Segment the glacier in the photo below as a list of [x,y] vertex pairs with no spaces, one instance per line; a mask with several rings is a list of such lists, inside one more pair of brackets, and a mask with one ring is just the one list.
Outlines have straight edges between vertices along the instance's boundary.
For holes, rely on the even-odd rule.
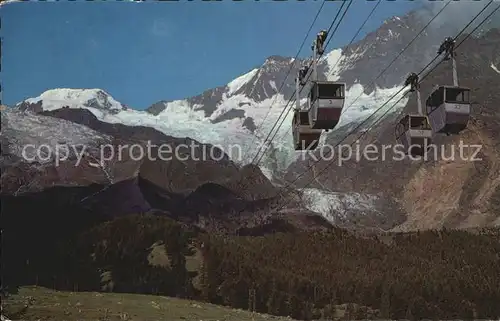
[[[74,89],[62,88],[49,90],[36,97],[24,101],[32,104],[41,101],[43,110],[51,110],[64,107],[75,108],[86,108],[103,122],[152,127],[168,135],[179,137],[188,137],[203,143],[209,143],[224,150],[232,160],[241,165],[250,164],[288,102],[281,93],[275,93],[259,103],[243,94],[233,94],[246,85],[255,86],[255,79],[261,69],[254,69],[230,82],[214,112],[208,118],[200,105],[190,103],[187,99],[165,102],[165,109],[156,115],[147,112],[127,108],[102,89]],[[283,172],[301,154],[293,149],[292,131],[293,105],[288,106],[284,122],[279,126],[275,127],[271,136],[273,140],[267,143],[268,147],[261,150],[264,154],[259,164],[267,177]],[[392,88],[376,88],[371,94],[365,94],[362,84],[347,85],[346,98],[343,112],[337,129],[352,122],[360,122],[370,116],[392,96],[400,90],[403,86],[396,86]],[[325,62],[327,67],[326,80],[335,81],[339,79],[339,74],[352,66],[363,53],[354,52],[347,57],[343,55],[341,49],[334,49],[322,58],[320,62]],[[214,120],[233,109],[243,111],[245,117],[214,122]],[[242,124],[248,116],[252,118],[258,127],[253,133]],[[397,112],[406,105],[407,97],[396,105],[392,112]],[[327,136],[333,134],[335,130],[322,134],[320,145],[325,142]],[[276,88],[277,84],[270,80],[270,87]],[[301,105],[306,104],[306,98],[302,98]],[[394,103],[390,102],[385,108],[390,108]],[[394,102],[400,97],[394,97]]]
[[376,206],[375,202],[379,199],[374,195],[368,195],[357,193],[340,193],[312,188],[304,188],[299,190],[303,193],[303,203],[306,208],[317,213],[320,213],[333,224],[337,224],[341,221],[349,218],[349,211],[355,211],[359,213],[367,213],[372,211]]
[[[66,106],[70,108],[85,108],[92,112],[99,120],[110,123],[122,123],[126,125],[152,127],[168,135],[179,137],[188,137],[203,143],[209,143],[224,150],[232,160],[239,164],[244,165],[250,163],[278,118],[287,101],[279,94],[260,102],[251,101],[244,95],[236,95],[224,98],[216,111],[209,117],[205,117],[203,110],[197,110],[185,100],[179,100],[165,103],[166,109],[156,116],[144,111],[140,111],[132,109],[123,109],[122,105],[110,96],[106,98],[96,96],[103,90],[93,89],[82,90],[60,89],[53,89],[43,93],[39,97],[27,99],[28,103],[35,103],[41,100],[43,110],[52,110]],[[291,127],[293,113],[290,108],[282,125],[275,128],[272,135],[279,128],[275,137],[269,145],[259,165],[267,175],[284,171],[296,159],[300,152],[294,151]],[[338,127],[352,122],[364,120],[387,101],[390,97],[400,90],[400,86],[387,89],[378,89],[370,94],[363,93],[364,88],[361,84],[356,84],[346,91],[345,110],[342,115]],[[236,118],[215,123],[210,121],[234,108],[244,110],[246,117],[252,117],[259,125],[269,111],[266,121],[253,133],[243,126],[243,119]],[[407,99],[403,99],[397,104],[394,113],[405,106]],[[322,141],[334,131],[323,133]],[[302,98],[301,102],[305,104],[306,100]],[[245,103],[244,107],[240,107],[241,103]],[[110,109],[118,112],[110,113]],[[387,104],[388,109],[392,104]]]
[[[65,107],[70,108],[85,108],[94,114],[99,120],[110,123],[119,123],[132,126],[145,126],[154,128],[168,135],[176,137],[188,137],[205,144],[211,144],[221,149],[238,165],[250,164],[260,148],[288,102],[284,95],[277,92],[278,84],[273,80],[267,80],[265,85],[273,89],[274,93],[266,93],[266,98],[260,101],[253,100],[245,93],[244,86],[252,93],[262,71],[261,67],[244,74],[227,84],[224,92],[214,111],[210,115],[206,115],[202,104],[192,103],[187,99],[158,103],[164,105],[164,109],[155,115],[149,112],[129,108],[116,100],[108,93],[101,89],[77,89],[61,88],[48,90],[39,96],[23,101],[32,104],[41,104],[42,110],[52,110]],[[293,105],[289,105],[282,125],[273,130],[274,139],[268,143],[259,166],[266,177],[272,181],[278,180],[287,169],[302,153],[294,150],[292,131]],[[337,129],[354,122],[358,123],[366,119],[387,102],[387,100],[402,89],[402,85],[391,88],[376,88],[369,94],[364,93],[363,84],[347,84],[344,110]],[[362,210],[373,207],[374,198],[362,195],[343,195],[328,191],[311,188],[303,190],[312,201],[307,205],[309,209],[322,214],[331,221],[338,219],[332,216],[332,203]],[[341,72],[352,67],[364,52],[354,52],[345,57],[341,49],[336,49],[321,58],[320,63],[326,65],[325,79],[332,81],[337,81]],[[244,112],[244,117],[215,121],[219,117],[232,110]],[[244,121],[252,117],[257,127],[253,132],[244,125]],[[322,148],[329,135],[335,135],[335,129],[322,134],[319,147]],[[406,105],[407,98],[403,98],[391,111],[398,112]],[[394,103],[399,97],[394,97],[381,112],[393,107]],[[306,104],[306,98],[301,98],[301,105]],[[372,120],[367,126],[375,126]]]

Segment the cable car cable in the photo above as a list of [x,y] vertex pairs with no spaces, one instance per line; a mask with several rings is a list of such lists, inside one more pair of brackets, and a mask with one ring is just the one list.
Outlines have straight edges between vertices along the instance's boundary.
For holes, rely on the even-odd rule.
[[[406,86],[401,88],[398,92],[393,95],[380,107],[353,130],[345,136],[340,142],[335,145],[335,148],[357,130],[369,119],[384,107],[390,101],[400,93]],[[379,120],[380,120],[393,108],[397,105],[410,90],[407,90],[398,100],[398,101],[385,111],[374,123],[371,127],[375,126]],[[456,40],[475,19],[494,1],[492,1],[484,7],[475,17],[471,22],[464,27],[454,39]],[[435,65],[420,79],[419,83],[423,81],[429,74],[437,68],[442,61]],[[438,55],[433,59],[419,72],[419,77],[437,58],[441,57]],[[300,177],[311,169],[318,161],[317,161],[292,182],[292,184],[297,181]],[[500,6],[500,5],[476,27],[476,29],[490,17]],[[360,136],[358,136],[357,140],[368,133],[368,131],[364,131]],[[461,44],[471,35],[469,34],[459,43]],[[331,163],[326,167],[328,168],[333,162],[329,162]],[[459,48],[458,44],[455,48]]]
[[[463,42],[479,28],[482,24],[486,22],[486,20],[490,18],[500,7],[500,5],[499,5],[487,16],[469,33],[467,35],[461,42],[456,45],[456,47],[460,46]],[[485,7],[481,12],[492,3],[495,1],[493,0],[491,0]],[[472,21],[466,26],[468,27],[472,22]],[[458,37],[455,38],[455,39],[456,40]]]
[[[378,0],[377,4],[376,4],[362,24],[354,36],[346,47],[349,47],[354,41],[359,34],[370,18],[382,1],[383,0]],[[339,55],[339,57],[334,65],[334,66],[329,69],[333,71],[339,62],[341,57]],[[328,79],[328,76],[327,77]]]
[[[264,140],[263,144],[260,146],[257,152],[253,158],[251,163],[254,163],[257,158],[262,150],[262,148],[267,145],[266,144],[273,131],[282,115],[284,114],[290,103],[293,99],[294,95],[296,94],[296,90],[295,89],[290,98],[285,106],[282,110],[276,121],[272,127],[268,134]],[[343,8],[344,7],[346,2],[344,1],[339,9],[330,26],[328,30],[328,34],[329,33]],[[313,59],[308,67],[309,72],[313,63]],[[306,80],[307,81],[312,73],[308,72],[308,76]],[[321,58],[322,54],[318,56],[317,61]],[[349,6],[351,5],[353,0],[350,0]],[[284,119],[286,119],[287,114],[288,116],[289,111],[288,111]],[[259,161],[260,163],[261,157],[257,163],[258,166]],[[303,87],[302,87],[299,93],[301,92]],[[334,36],[332,34],[330,38]],[[273,141],[271,139],[269,142]],[[264,152],[265,154],[265,149]]]
[[[370,13],[364,21],[363,23],[357,31],[356,33],[347,46],[347,47],[351,45],[354,41],[357,36],[358,36],[362,29],[368,21],[381,2],[381,0],[379,0]],[[292,128],[292,124],[285,132],[285,135],[279,138],[278,141],[281,141],[284,137],[284,136],[288,135],[289,130]],[[339,62],[341,57],[339,57],[334,65],[331,69],[333,71]],[[325,77],[328,79],[329,74]],[[449,0],[450,2],[453,0]],[[334,73],[330,74],[331,75]],[[283,120],[282,123],[284,122]],[[281,128],[281,123],[280,126]]]
[[[404,88],[404,87],[395,94],[384,104],[371,115],[367,118],[352,131],[345,137],[335,146],[339,145],[372,117],[376,113],[380,110],[391,100],[401,92]],[[494,1],[491,1],[463,28],[455,38],[456,39],[462,34],[469,25],[473,23],[473,21]],[[295,182],[304,174],[310,170],[315,164],[313,164],[293,181],[281,189],[288,188]],[[430,62],[423,69],[419,74],[425,71],[439,56],[438,55]],[[491,16],[499,8],[497,7],[494,11],[479,24],[474,30],[475,30]],[[386,111],[382,117],[400,101],[409,91],[403,95],[393,106]],[[440,64],[437,64],[423,77],[420,79],[422,80]],[[367,134],[368,130],[360,135],[358,139],[363,136]],[[372,127],[378,122],[379,119],[370,127]],[[310,182],[305,186],[307,186],[312,182]],[[322,173],[326,168],[321,171]],[[460,44],[463,43],[464,39]],[[331,161],[330,165],[333,163]]]
[[[378,80],[396,61],[414,42],[423,32],[439,15],[453,0],[449,0],[433,17],[420,31],[398,54],[382,72],[373,80],[372,81],[368,86],[375,85],[376,80]],[[355,100],[350,103],[349,106],[344,109],[341,113],[341,115],[345,113],[349,108],[353,106],[356,101],[364,94],[361,91],[360,95],[357,96]]]
[[[468,38],[483,24],[499,9],[500,9],[500,5],[499,5],[474,28],[471,32],[467,34],[461,42],[455,46],[455,50],[457,48]],[[397,102],[382,115],[378,118],[377,119],[372,126],[375,126],[388,112],[390,110],[410,91],[407,91]],[[419,84],[434,70],[440,65],[438,64],[437,63],[434,67],[419,80]],[[374,140],[373,140],[369,143],[371,144]],[[464,30],[466,29],[465,27]]]
[[[255,160],[258,156],[261,151],[263,146],[265,146],[266,143],[271,134],[280,118],[281,117],[288,106],[291,100],[291,98],[281,112],[273,126],[268,134],[265,139],[263,143],[259,148],[257,152],[250,163],[251,164],[253,164]],[[345,6],[345,2],[343,2],[329,27],[328,32],[329,33],[343,8]],[[319,15],[322,6],[321,6],[308,32],[309,33],[312,28],[315,21]],[[272,103],[268,110],[266,117],[267,117],[273,104]],[[244,182],[243,190],[248,186]],[[303,45],[308,35],[307,33],[306,36],[303,42]],[[291,97],[293,98],[294,95],[296,91],[295,90]],[[256,136],[254,136],[254,139],[252,143],[252,145],[255,140]],[[312,60],[308,68],[312,65]],[[264,121],[261,124],[261,128],[264,123]],[[257,167],[260,160],[260,158],[259,161],[256,165]],[[318,58],[318,61],[321,56],[321,54]],[[351,1],[349,5],[349,7],[352,2],[352,0]],[[300,48],[297,57],[299,53],[301,49]],[[286,78],[283,83],[284,84]],[[248,148],[251,148],[251,144],[250,147]],[[330,36],[333,37],[333,35]]]
[[[272,132],[278,123],[280,118],[284,114],[288,107],[290,103],[294,100],[294,96],[297,90],[295,90],[279,116],[265,140],[263,144],[259,149],[252,161],[254,163],[263,147],[264,151],[257,161],[256,165],[258,165],[264,156],[267,148],[266,142],[270,144],[279,131],[283,123],[290,112],[292,108],[290,107],[287,112],[281,123],[271,139],[268,142],[268,139],[271,135]],[[334,36],[335,32],[345,16],[349,8],[352,4],[352,0],[350,0],[349,4],[338,23],[337,27],[331,36],[327,44],[324,48],[326,49],[327,45]],[[328,30],[329,34],[333,26],[337,17],[338,17],[342,8],[346,2],[343,2],[342,6],[334,19]],[[305,82],[307,82],[313,72],[309,72]],[[308,68],[310,70],[313,63],[312,60]],[[300,94],[305,86],[302,86],[298,94]],[[319,61],[323,54],[322,54],[316,59]]]
[[[489,18],[500,8],[500,4],[486,17],[469,33],[468,33],[460,43],[455,46],[455,50],[457,48],[468,38]],[[380,121],[386,116],[389,111],[393,108],[402,100],[404,96],[410,92],[408,89],[397,101],[380,116],[377,119],[371,127],[375,126]],[[461,34],[493,1],[490,2],[483,8],[467,26],[463,28],[461,32],[455,37],[455,41]],[[443,60],[442,60],[431,69],[420,79],[419,84],[436,69]],[[351,146],[355,142],[365,135],[368,131],[361,133],[354,142],[349,145]],[[330,167],[334,162],[330,162],[326,167],[318,173],[321,173]],[[355,128],[352,132],[345,136],[345,138],[338,144],[335,147],[339,145],[342,141],[349,137],[356,130]],[[431,61],[419,74],[423,73],[423,72],[435,59],[441,55],[439,55]],[[380,110],[385,104],[372,114],[373,115]],[[308,186],[312,181],[305,185]],[[293,184],[298,178],[291,183]],[[389,101],[392,99],[391,97]]]
[[[426,25],[408,44],[392,61],[384,70],[384,71],[377,76],[371,83],[372,85],[383,73],[389,69],[392,64],[396,61],[396,59],[400,57],[403,52],[409,48],[409,47],[417,38],[430,24],[453,0],[449,0],[438,12]],[[483,11],[487,9],[487,7],[494,1],[490,1],[475,17],[475,18],[468,23],[458,34],[454,39],[455,40],[464,32]],[[349,106],[342,111],[341,116],[348,109],[361,97],[362,93],[349,105]],[[484,19],[488,19],[498,8],[497,8]],[[429,67],[429,63],[425,68]],[[394,96],[390,98],[391,100]],[[282,139],[283,137],[279,138]]]
[[[275,103],[276,101],[277,94],[279,94],[282,90],[285,84],[287,79],[290,74],[303,47],[308,38],[309,34],[313,27],[320,13],[321,12],[326,1],[323,1],[307,32],[296,54],[293,62],[290,66],[286,75],[272,102],[264,118],[259,126],[258,125],[256,131],[259,127],[262,128],[266,120],[269,115],[271,109]],[[254,137],[251,144],[250,144],[248,148],[252,147],[257,137],[255,134]]]
[[[408,90],[396,103],[384,112],[375,122],[371,127],[375,126],[378,122],[384,118],[384,117],[393,107],[397,105],[402,98],[410,91]],[[439,66],[439,62],[425,75],[422,78],[420,82],[428,76],[433,70]],[[330,167],[333,163],[333,161],[326,166],[326,167],[321,170],[320,170],[319,174],[320,174]],[[494,12],[500,8],[500,6],[499,6],[487,17],[486,17],[480,25],[486,21]],[[304,188],[310,185],[319,175],[318,174],[317,176],[307,183],[303,188]],[[361,134],[351,145],[351,147],[353,143],[357,141],[369,131],[366,131]],[[301,174],[300,176],[290,183],[289,185],[284,187],[283,189],[289,187],[300,178]],[[347,138],[353,133],[351,132],[345,137],[344,138],[341,142]],[[461,45],[470,34],[460,43]],[[280,210],[285,206],[281,206],[278,210],[279,211]],[[479,26],[472,31],[474,32]],[[379,110],[384,106],[380,107],[377,111]],[[340,143],[336,145],[337,147]],[[307,169],[304,173],[308,171]],[[312,168],[312,166],[309,167]],[[315,165],[314,163],[313,166]]]
[[[369,86],[375,83],[375,81],[383,75],[394,63],[410,46],[423,32],[438,16],[453,0],[449,0],[433,17],[415,36],[399,53],[390,63],[369,85]],[[341,112],[341,117],[345,112],[345,111],[351,107],[361,96],[364,93],[361,93],[350,105]],[[283,125],[284,120],[282,120],[280,125],[277,130]],[[286,131],[286,135],[288,135],[288,133],[292,126],[290,126],[290,128]],[[283,137],[279,139],[281,140]]]
[[[406,87],[404,87],[395,94],[385,103],[380,107],[370,116],[366,119],[353,130],[344,137],[340,142],[335,145],[335,147],[339,146],[342,142],[350,136],[370,118],[379,111],[391,100],[402,91]],[[475,19],[494,1],[492,0],[464,27],[454,39],[456,40]],[[411,91],[408,91],[400,97],[400,99],[382,114],[375,122],[371,127],[373,127],[379,121],[393,108],[399,103],[406,94]],[[294,180],[282,188],[282,190],[290,187],[302,176],[312,168],[315,164],[319,162],[319,159],[311,166],[301,174]],[[432,71],[436,69],[443,60],[442,60],[428,71],[421,79],[419,83],[429,75]],[[500,8],[500,4],[496,9],[485,18],[472,32],[476,30],[495,12]],[[440,55],[437,55],[432,61],[427,64],[427,66],[423,68],[419,75],[423,73]],[[334,160],[333,160],[328,163],[326,167],[322,169],[319,173],[320,174],[330,167],[333,164]],[[351,145],[351,146],[362,137],[367,134],[369,130],[362,133],[358,137]],[[469,33],[456,47],[457,49],[472,33]],[[310,185],[319,175],[318,175],[307,183],[304,188]],[[281,210],[287,203],[284,203],[277,211]]]

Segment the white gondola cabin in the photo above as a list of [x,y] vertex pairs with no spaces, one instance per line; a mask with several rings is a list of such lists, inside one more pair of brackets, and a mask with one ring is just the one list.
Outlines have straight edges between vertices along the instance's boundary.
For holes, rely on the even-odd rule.
[[296,110],[294,114],[292,130],[293,130],[293,138],[294,142],[295,150],[311,150],[315,149],[318,145],[319,139],[321,135],[322,131],[321,129],[311,129],[309,122],[308,111],[298,111]]
[[309,94],[308,101],[309,121],[312,129],[322,129],[326,130],[333,129],[338,124],[342,110],[344,106],[345,96],[345,83],[339,83],[324,81],[314,81]]
[[465,87],[451,86],[437,86],[428,98],[426,102],[426,111],[431,125],[434,131],[438,133],[457,134],[467,127],[470,114],[470,89]]
[[395,130],[396,140],[404,146],[406,154],[414,155],[414,156],[418,155],[422,156],[430,145],[432,141],[432,130],[427,116],[412,114],[408,114],[404,117],[403,117],[397,125]]

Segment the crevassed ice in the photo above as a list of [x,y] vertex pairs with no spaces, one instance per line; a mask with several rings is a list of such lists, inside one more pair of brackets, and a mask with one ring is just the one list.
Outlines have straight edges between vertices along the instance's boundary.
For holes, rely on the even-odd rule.
[[300,189],[303,193],[303,203],[306,208],[317,213],[321,214],[329,221],[334,224],[338,222],[338,219],[348,218],[343,216],[346,210],[356,210],[361,212],[374,209],[377,198],[376,196],[356,193],[342,193],[330,192],[313,188],[305,188]]

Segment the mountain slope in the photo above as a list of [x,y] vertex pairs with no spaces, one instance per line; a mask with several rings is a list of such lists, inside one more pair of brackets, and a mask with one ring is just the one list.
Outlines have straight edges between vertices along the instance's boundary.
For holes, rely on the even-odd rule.
[[[237,164],[247,164],[253,158],[288,101],[295,88],[293,76],[304,61],[273,55],[264,61],[263,65],[241,76],[224,86],[208,90],[198,96],[170,102],[162,101],[155,103],[144,112],[120,108],[106,108],[106,104],[83,102],[79,95],[66,96],[65,100],[52,99],[49,94],[43,94],[43,99],[37,98],[25,101],[17,105],[23,109],[44,110],[64,107],[89,109],[100,121],[109,123],[151,127],[170,136],[191,138],[206,144],[212,144],[220,148]],[[322,142],[335,143],[348,134],[364,119],[370,115],[400,89],[408,72],[417,72],[435,56],[437,48],[444,37],[455,34],[463,27],[464,21],[443,24],[444,16],[431,23],[416,39],[416,34],[422,30],[437,11],[435,7],[425,7],[401,17],[394,17],[385,21],[377,30],[370,33],[363,39],[343,48],[327,52],[318,65],[319,79],[339,80],[347,83],[347,95],[344,112],[336,129],[322,135]],[[370,165],[358,163],[344,166],[353,169],[340,171],[328,170],[326,175],[317,178],[322,167],[318,166],[300,180],[296,186],[314,188],[304,191],[305,197],[316,201],[305,202],[309,209],[319,211],[326,217],[336,217],[344,206],[337,196],[348,199],[352,196],[363,204],[355,213],[370,212],[366,217],[381,217],[385,222],[377,220],[368,225],[382,225],[386,228],[392,225],[401,223],[401,217],[406,216],[411,209],[402,205],[399,198],[388,191],[381,191],[378,187],[379,181],[395,175],[394,183],[398,190],[407,183],[406,177],[414,173],[404,165]],[[293,113],[289,113],[259,164],[264,174],[276,184],[282,184],[284,174],[289,182],[299,175],[312,160],[309,156],[294,151],[290,126]],[[487,75],[499,75],[495,69],[499,63],[497,43],[486,27],[480,30],[481,39],[489,39],[489,50],[482,43],[480,52],[474,54],[474,66],[462,63],[461,68],[472,68]],[[406,96],[369,135],[372,139],[383,132],[386,137],[393,137],[393,122],[409,102]],[[448,17],[456,13],[458,4],[454,3],[442,13],[449,12]],[[472,45],[467,45],[459,51],[471,54],[478,49]],[[63,93],[51,96],[61,97],[66,90],[55,89]],[[283,89],[278,95],[277,90],[284,81]],[[467,15],[479,10],[476,5]],[[317,204],[335,202],[335,206]],[[410,46],[401,54],[402,50],[411,42]],[[354,174],[362,176],[352,180]],[[291,67],[290,77],[285,78]],[[346,201],[349,207],[353,201]],[[115,101],[110,96],[107,101]]]
[[[61,292],[41,287],[23,287],[18,294],[8,298],[6,303],[5,312],[6,316],[18,315],[26,301],[32,301],[22,315],[24,320],[37,319],[43,316],[45,320],[60,320],[75,321],[84,319],[89,320],[95,319],[121,320],[133,315],[145,321],[155,321],[165,317],[165,311],[168,311],[170,320],[183,320],[187,321],[237,319],[243,321],[294,321],[289,318],[279,317],[237,309],[233,309],[203,302],[155,295],[103,293],[95,292]],[[83,307],[81,302],[86,302]]]
[[38,112],[63,108],[76,108],[81,107],[94,108],[111,113],[115,113],[127,109],[124,105],[117,101],[106,92],[100,89],[78,89],[60,88],[46,91],[37,97],[28,99],[18,104],[19,109],[22,110],[30,109]]
[[[464,228],[489,225],[499,225],[498,201],[500,169],[497,164],[499,159],[500,115],[497,109],[500,98],[498,94],[500,75],[490,68],[490,62],[500,58],[500,30],[492,29],[480,38],[469,38],[458,50],[458,71],[461,85],[471,87],[472,118],[467,129],[458,136],[435,135],[434,143],[437,147],[437,159],[433,159],[432,153],[427,161],[412,161],[407,158],[402,161],[398,161],[392,158],[396,155],[389,150],[384,161],[380,152],[383,146],[393,147],[396,143],[394,137],[394,125],[404,113],[416,110],[415,95],[411,96],[405,109],[384,119],[362,139],[360,151],[369,143],[374,143],[379,152],[378,159],[374,161],[363,159],[357,161],[353,159],[346,161],[339,167],[335,164],[322,172],[321,176],[314,174],[328,167],[329,162],[321,159],[310,171],[305,173],[297,182],[298,187],[305,186],[312,181],[312,187],[321,187],[342,192],[377,193],[399,204],[398,209],[407,215],[407,220],[397,228],[402,230],[427,228],[454,227]],[[423,99],[430,93],[435,84],[444,84],[451,83],[452,76],[449,63],[440,65],[422,84],[421,90]],[[297,161],[288,171],[288,180],[292,181],[300,173],[304,172],[312,161]],[[470,158],[463,161],[460,157],[460,144],[471,146],[462,153]],[[352,142],[360,136],[358,132],[347,138],[343,145]],[[476,151],[475,145],[481,146],[477,161],[469,160]],[[454,160],[449,159],[455,154]],[[331,142],[337,143],[338,139]]]
[[93,184],[102,184],[115,183],[133,178],[141,162],[126,157],[115,159],[111,158],[109,162],[100,163],[102,146],[112,145],[113,141],[112,137],[93,130],[87,127],[70,122],[23,112],[16,110],[7,109],[2,111],[2,128],[1,141],[2,145],[0,163],[2,170],[2,193],[9,193],[16,194],[41,191],[52,186],[83,186]]
[[[266,59],[262,65],[238,77],[226,85],[208,90],[201,94],[187,99],[168,102],[162,101],[152,104],[145,113],[128,110],[113,109],[112,114],[105,108],[82,102],[80,98],[74,96],[65,98],[66,104],[61,100],[58,106],[81,107],[90,108],[99,119],[109,122],[119,122],[129,125],[143,125],[153,127],[171,136],[190,137],[204,143],[220,145],[233,160],[242,164],[249,163],[261,145],[281,113],[295,89],[294,78],[300,66],[305,61],[287,57],[273,56]],[[407,73],[423,67],[434,54],[443,38],[459,31],[455,24],[441,26],[436,22],[430,25],[397,60],[393,61],[400,52],[416,35],[432,17],[434,9],[425,7],[401,17],[394,17],[384,22],[377,30],[370,33],[363,39],[343,48],[328,52],[322,57],[318,66],[319,79],[339,80],[347,83],[346,111],[343,115],[340,126],[359,121],[369,115],[371,111],[399,89]],[[293,113],[288,113],[287,117],[260,164],[268,177],[287,168],[296,157],[293,147],[290,126]],[[44,109],[55,108],[57,100],[45,98]],[[50,95],[46,93],[39,97],[24,102],[28,104],[36,103],[39,99]],[[308,88],[301,93],[304,98]],[[283,89],[277,93],[282,83]],[[403,99],[401,108],[406,104]],[[383,70],[385,74],[378,77]],[[386,69],[392,61],[392,66]]]

